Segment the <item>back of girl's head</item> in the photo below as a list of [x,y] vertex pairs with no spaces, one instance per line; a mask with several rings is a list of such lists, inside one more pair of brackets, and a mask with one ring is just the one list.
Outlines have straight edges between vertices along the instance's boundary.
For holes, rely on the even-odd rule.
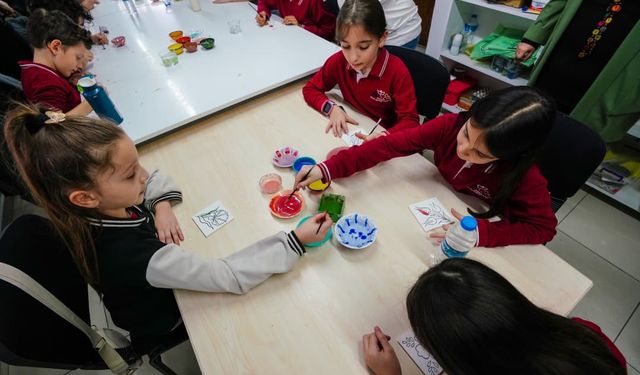
[[535,162],[538,152],[552,130],[556,114],[555,102],[535,88],[523,86],[517,86],[494,92],[474,103],[469,112],[471,126],[483,131],[481,136],[492,155],[504,162],[513,164],[513,169],[505,177],[488,211],[483,213],[471,213],[480,218],[489,218],[501,213],[511,194],[518,185],[525,174]]
[[336,39],[340,42],[348,33],[350,26],[362,26],[366,32],[378,38],[382,37],[387,29],[386,20],[383,8],[378,0],[346,0],[338,13],[336,24]]
[[501,275],[480,263],[469,259],[448,259],[424,273],[413,286],[407,297],[407,310],[411,325],[418,339],[450,375],[501,374],[540,375],[563,374],[571,375],[586,374],[624,374],[625,370],[616,360],[608,348],[596,333],[568,319],[543,310],[535,306]]
[[81,20],[92,21],[92,16],[83,7],[80,1],[76,0],[30,0],[28,6],[32,12],[36,9],[41,8],[48,11],[59,10],[65,14],[75,22],[77,23]]
[[79,25],[64,13],[59,10],[55,10],[49,11],[41,8],[37,8],[31,14],[28,24],[28,31],[31,44],[34,48],[45,48],[47,44],[56,39],[61,41],[62,45],[67,46],[74,46],[83,43],[86,48],[90,48],[92,44],[90,33]]
[[91,209],[78,207],[70,202],[69,193],[75,190],[88,190],[96,187],[96,177],[112,168],[111,155],[118,140],[125,136],[124,132],[111,122],[83,117],[67,117],[61,122],[53,123],[41,108],[19,104],[5,115],[4,134],[7,145],[23,180],[38,203],[43,207],[71,250],[82,274],[93,286],[97,285],[97,273],[91,230],[85,217],[97,217],[97,212]]

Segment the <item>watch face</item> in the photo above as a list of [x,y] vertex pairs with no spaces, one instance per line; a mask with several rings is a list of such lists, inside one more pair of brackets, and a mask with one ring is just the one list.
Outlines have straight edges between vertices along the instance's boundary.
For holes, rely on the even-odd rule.
[[333,103],[329,102],[326,102],[323,107],[322,110],[323,113],[328,114],[332,107],[333,107]]

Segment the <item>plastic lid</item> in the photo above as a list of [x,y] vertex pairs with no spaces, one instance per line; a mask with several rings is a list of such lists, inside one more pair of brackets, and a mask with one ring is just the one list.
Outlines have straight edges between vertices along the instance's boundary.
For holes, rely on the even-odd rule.
[[477,227],[477,222],[475,218],[471,216],[464,216],[460,222],[461,226],[464,230],[471,231],[475,230]]

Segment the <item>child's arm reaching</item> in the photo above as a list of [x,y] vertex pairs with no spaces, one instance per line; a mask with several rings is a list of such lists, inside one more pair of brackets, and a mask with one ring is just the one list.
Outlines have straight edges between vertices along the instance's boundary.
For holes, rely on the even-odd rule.
[[[288,272],[301,256],[305,253],[304,244],[321,240],[325,237],[332,223],[331,219],[324,213],[315,216],[301,225],[297,230],[288,233],[282,232],[275,235],[265,238],[225,258],[219,259],[207,258],[181,248],[174,244],[169,244],[156,251],[149,261],[146,273],[146,279],[154,287],[192,290],[208,292],[228,292],[242,295],[274,274]],[[315,234],[319,224],[323,221],[320,230]]]
[[155,213],[155,224],[158,237],[162,242],[168,244],[173,243],[178,244],[185,239],[177,219],[172,210],[172,204],[178,202],[182,201],[182,195],[176,183],[169,177],[162,174],[156,170],[151,173],[148,179],[145,191],[145,201],[144,203],[147,208]]

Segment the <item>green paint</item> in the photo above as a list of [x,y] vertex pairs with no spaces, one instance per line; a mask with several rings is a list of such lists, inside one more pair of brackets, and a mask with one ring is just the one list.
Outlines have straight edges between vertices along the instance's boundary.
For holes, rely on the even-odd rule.
[[345,198],[344,196],[335,194],[325,193],[321,197],[319,206],[317,212],[327,212],[333,221],[333,222],[337,222],[342,215],[344,206]]

